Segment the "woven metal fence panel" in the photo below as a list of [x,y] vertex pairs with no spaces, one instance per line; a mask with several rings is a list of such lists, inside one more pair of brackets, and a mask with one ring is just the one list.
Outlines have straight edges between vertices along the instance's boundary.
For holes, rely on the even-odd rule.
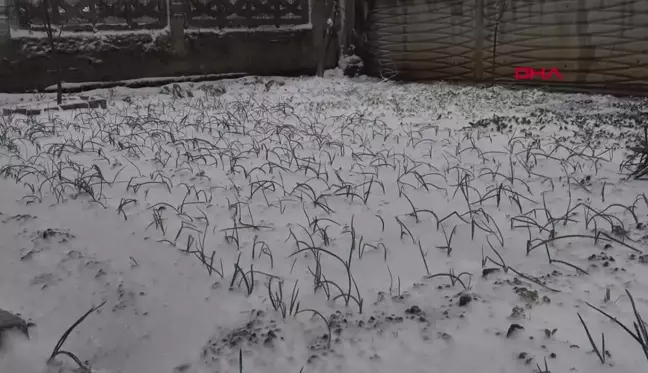
[[383,74],[387,76],[397,74],[402,77],[414,79],[468,79],[474,74],[474,59],[475,43],[473,19],[474,1],[469,0],[441,1],[409,0],[404,1],[378,2],[369,16],[370,29],[369,33],[370,47]]
[[490,46],[494,44],[497,27],[497,45],[484,50],[484,79],[494,79],[500,81],[515,80],[515,66],[532,66],[558,69],[564,78],[564,82],[590,86],[648,86],[648,0],[575,0],[511,1],[498,6],[498,1],[485,0],[484,20],[486,31],[484,44]]
[[564,80],[543,81],[539,79],[524,82],[534,84],[550,84],[607,87],[648,90],[648,1],[644,0],[376,0],[376,4],[370,14],[370,46],[382,69],[392,74],[397,73],[405,79],[424,80],[433,79],[514,82],[516,68],[523,67],[558,69]]

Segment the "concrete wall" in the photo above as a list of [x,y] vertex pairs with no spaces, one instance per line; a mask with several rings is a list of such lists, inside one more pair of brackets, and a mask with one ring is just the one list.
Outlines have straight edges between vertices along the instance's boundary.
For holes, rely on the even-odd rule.
[[0,0],[0,40],[6,39],[10,37],[10,28],[8,16],[7,5],[8,0]]
[[515,81],[515,67],[530,66],[537,69],[557,67],[565,80],[529,81],[525,84],[562,85],[628,91],[648,91],[648,1],[642,0],[376,0],[369,16],[369,30],[370,48],[376,60],[375,68],[384,70],[384,74],[397,73],[404,79],[423,80],[465,80],[506,83]]
[[[322,34],[326,18],[321,2],[312,2],[311,7],[311,25],[290,26],[279,29],[270,26],[265,30],[238,30],[229,32],[186,30],[179,35],[162,31],[140,32],[108,32],[93,34],[66,33],[57,39],[64,82],[110,81],[151,77],[223,73],[276,74],[313,73],[319,60]],[[56,76],[48,41],[44,34],[27,35],[24,30],[20,35],[13,34],[11,38],[0,41],[0,92],[19,92],[27,90],[42,89],[56,83]],[[327,57],[327,67],[335,66],[337,49],[333,48]]]

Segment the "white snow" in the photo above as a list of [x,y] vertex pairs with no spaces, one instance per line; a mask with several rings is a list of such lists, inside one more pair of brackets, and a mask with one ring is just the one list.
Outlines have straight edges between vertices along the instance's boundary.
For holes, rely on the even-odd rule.
[[[63,347],[100,372],[120,373],[205,372],[494,373],[535,372],[547,362],[550,372],[635,373],[646,369],[646,356],[628,334],[585,304],[597,306],[631,326],[634,316],[624,289],[631,290],[640,312],[648,309],[648,272],[638,258],[646,249],[646,232],[621,205],[633,205],[639,223],[647,223],[646,181],[627,180],[619,171],[626,140],[637,129],[620,127],[623,119],[603,123],[605,116],[644,111],[645,102],[601,96],[549,94],[533,90],[480,89],[441,83],[428,85],[382,82],[367,78],[345,79],[337,72],[324,78],[247,78],[209,83],[180,83],[181,90],[153,88],[97,90],[86,94],[110,98],[108,108],[5,117],[0,122],[0,273],[0,307],[34,322],[30,340],[12,334],[0,352],[0,373],[40,373],[62,333],[95,304],[107,303],[75,329]],[[505,129],[470,127],[470,123],[496,115],[531,120]],[[576,314],[584,319],[600,349],[602,332],[610,355],[601,365]],[[274,310],[267,285],[277,297],[281,281],[288,316]],[[504,262],[507,269],[482,277],[482,268],[499,268],[485,257]],[[289,314],[293,287],[301,314]],[[73,360],[58,356],[61,368],[76,369]],[[507,331],[514,322],[525,328],[507,338]],[[4,95],[6,105],[28,99]],[[474,300],[459,307],[459,296],[468,295]],[[619,225],[623,226],[628,237],[615,236]],[[592,238],[595,228],[604,233],[596,243]],[[564,238],[540,244],[551,235]],[[543,227],[522,228],[526,221]],[[587,275],[564,263],[584,269]]]
[[[8,105],[9,108],[14,109],[23,109],[29,111],[36,111],[40,110],[44,111],[53,110],[61,110],[60,106],[55,98],[46,98],[48,99],[43,99],[25,102],[20,104]],[[91,98],[71,95],[62,96],[61,105],[72,105],[85,104],[87,108],[88,99],[93,99]],[[42,93],[38,96],[44,96]]]
[[[106,82],[107,81],[81,82],[64,82],[61,84],[63,89],[83,89],[88,90],[94,86],[111,85],[118,86],[122,85],[127,87],[129,86],[141,84],[148,84],[152,85],[165,83],[169,84],[188,81],[226,79],[232,77],[238,78],[246,73],[224,73],[222,74],[200,75],[168,76],[162,77],[140,78]],[[45,87],[44,92],[56,92],[57,88],[56,84]]]
[[189,34],[201,34],[205,33],[214,34],[246,33],[267,32],[287,32],[305,30],[311,30],[314,26],[310,23],[295,25],[279,25],[279,27],[272,25],[262,25],[252,28],[234,28],[198,28],[194,27],[186,29],[185,32]]
[[[149,29],[133,30],[98,30],[94,32],[88,31],[58,31],[55,33],[55,37],[100,37],[119,35],[150,35],[154,40],[160,36],[167,34],[170,31],[168,26],[162,29],[153,30]],[[41,31],[19,28],[11,28],[10,33],[12,38],[47,38],[48,36],[46,31]]]
[[[310,23],[295,25],[279,25],[279,27],[272,25],[263,25],[253,28],[234,28],[236,27],[218,29],[206,28],[188,28],[184,33],[191,34],[221,34],[244,33],[267,32],[287,32],[305,30],[311,30],[313,26]],[[147,29],[137,30],[98,30],[94,32],[88,31],[66,31],[56,32],[56,37],[102,37],[120,35],[139,35],[150,34],[154,40],[160,36],[168,34],[169,30],[168,26],[164,28],[156,30]],[[11,28],[10,32],[11,38],[47,38],[47,32],[18,28]]]

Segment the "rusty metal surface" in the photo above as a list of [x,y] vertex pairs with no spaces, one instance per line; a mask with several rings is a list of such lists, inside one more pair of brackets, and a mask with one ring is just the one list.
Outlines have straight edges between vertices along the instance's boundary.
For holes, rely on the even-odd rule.
[[369,16],[370,30],[368,34],[372,51],[384,75],[395,74],[404,79],[419,80],[467,80],[510,83],[515,81],[515,67],[524,66],[558,68],[563,76],[563,80],[527,82],[535,84],[623,89],[648,92],[648,1],[642,0],[377,0]]

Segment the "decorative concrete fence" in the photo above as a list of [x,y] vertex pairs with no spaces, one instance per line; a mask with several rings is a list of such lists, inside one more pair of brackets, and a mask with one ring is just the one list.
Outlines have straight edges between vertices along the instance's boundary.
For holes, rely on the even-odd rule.
[[9,8],[6,4],[6,0],[0,0],[0,40],[6,40],[10,38],[10,33]]
[[[327,0],[0,0],[8,3],[7,10],[11,30],[10,37],[5,33],[4,42],[0,41],[0,91],[20,91],[45,88],[56,82],[46,30],[48,22],[53,26],[58,51],[57,56],[65,68],[62,75],[65,82],[111,81],[152,77],[230,73],[262,74],[284,74],[313,73],[322,57],[324,31],[327,26]],[[327,68],[336,65],[336,48],[331,48],[325,59]]]
[[9,2],[10,17],[16,20],[19,28],[36,30],[45,28],[48,16],[52,24],[63,30],[76,31],[154,29],[160,29],[166,27],[171,17],[171,4],[178,4],[177,10],[183,13],[186,27],[215,28],[255,27],[270,25],[278,26],[287,25],[299,25],[309,23],[309,0],[132,0],[4,0]]

